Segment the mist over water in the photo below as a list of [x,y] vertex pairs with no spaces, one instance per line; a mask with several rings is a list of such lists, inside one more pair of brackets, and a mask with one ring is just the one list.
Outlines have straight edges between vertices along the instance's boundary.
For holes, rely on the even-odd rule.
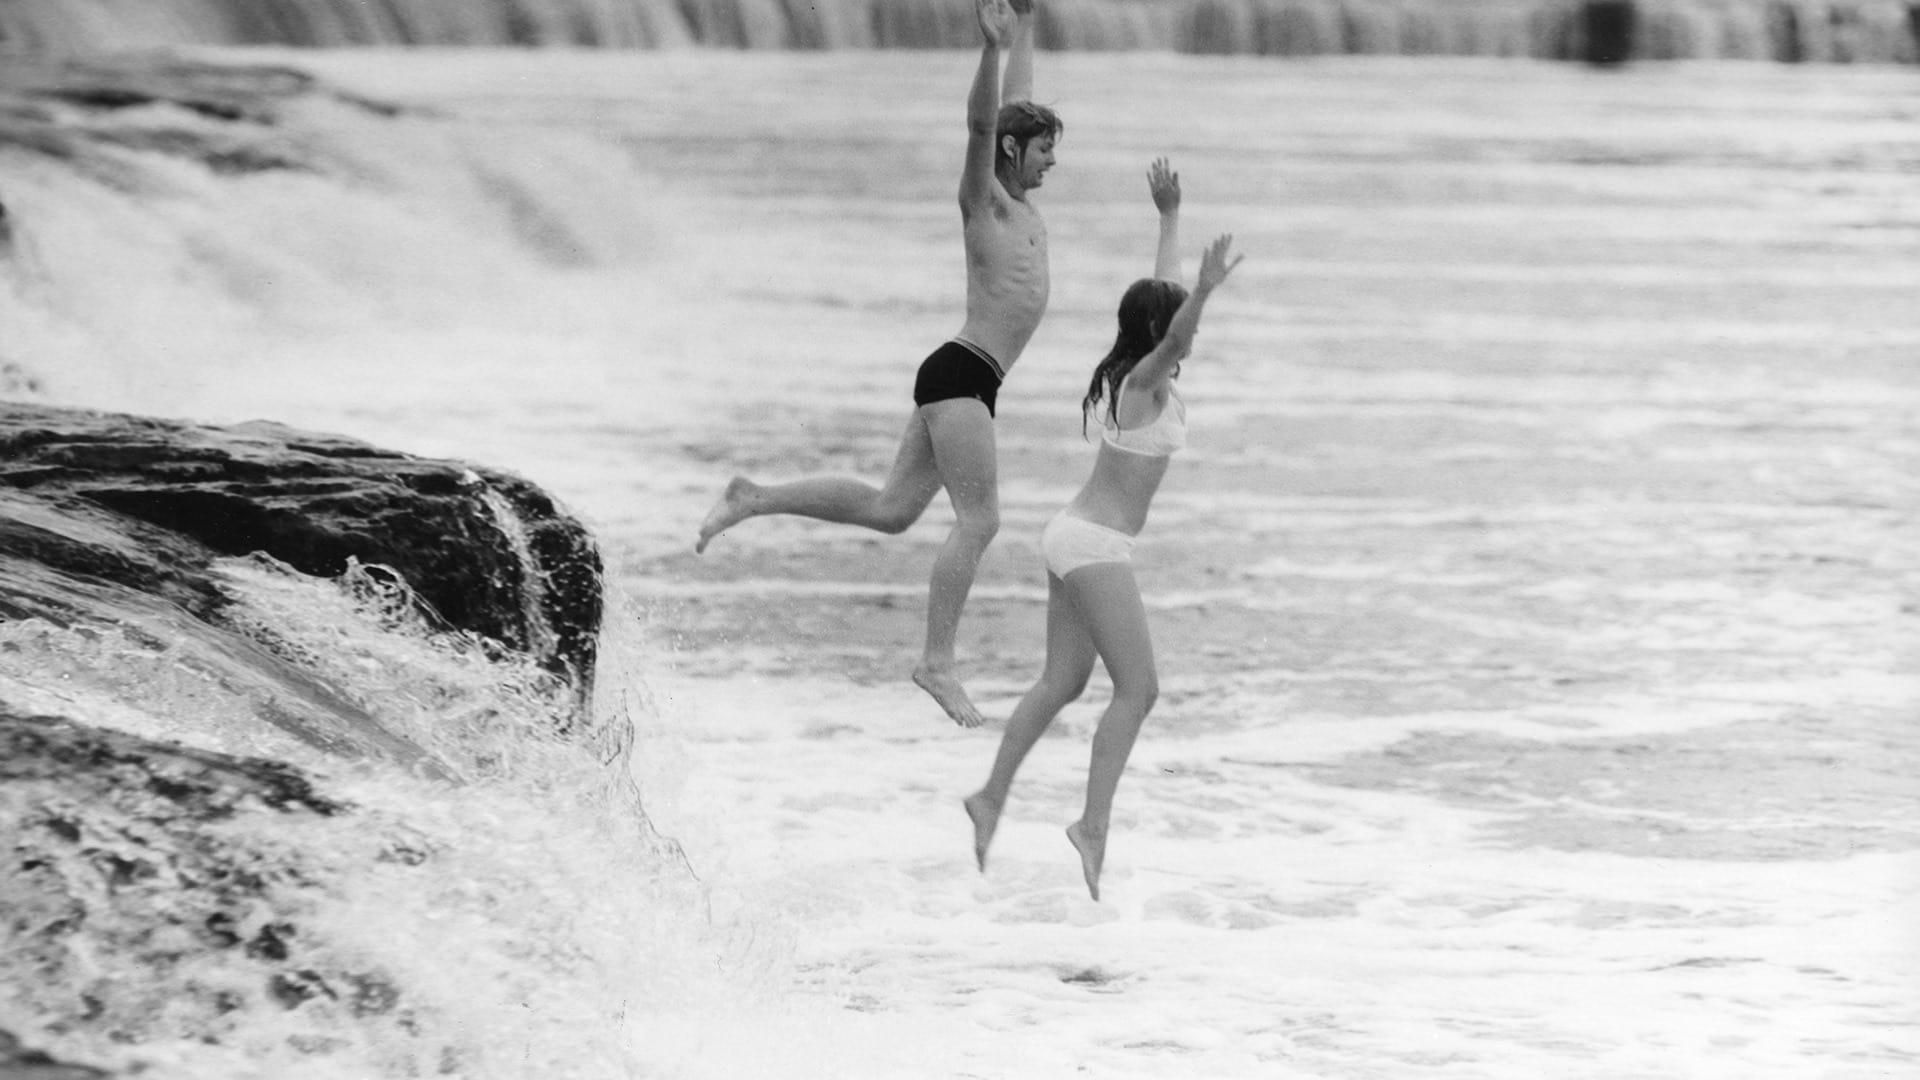
[[[1185,247],[1230,229],[1250,257],[1218,300],[1183,379],[1195,442],[1176,462],[1138,555],[1164,686],[1119,796],[1103,904],[1089,902],[1059,828],[1073,818],[1103,683],[1063,716],[1018,783],[987,874],[976,874],[958,801],[984,777],[996,734],[951,730],[903,677],[919,639],[926,566],[948,520],[943,505],[898,539],[788,521],[750,521],[694,558],[692,529],[729,474],[882,473],[906,416],[910,365],[958,325],[962,282],[954,188],[971,54],[239,54],[309,68],[398,114],[315,99],[275,126],[241,129],[161,105],[76,119],[114,136],[74,157],[0,144],[14,250],[0,266],[0,352],[16,396],[225,422],[264,417],[521,471],[588,519],[607,550],[616,605],[595,715],[635,726],[631,760],[543,739],[554,710],[538,680],[380,619],[349,591],[236,561],[228,570],[256,615],[341,658],[337,679],[467,779],[453,790],[221,726],[195,649],[7,626],[0,689],[11,703],[59,702],[124,731],[295,761],[395,830],[304,829],[295,854],[346,870],[325,958],[411,987],[405,1024],[259,1002],[222,1027],[221,1049],[159,1039],[135,1048],[44,1032],[40,1044],[86,1061],[151,1063],[156,1075],[774,1076],[1716,1077],[1901,1075],[1919,1063],[1914,636],[1920,242],[1912,195],[1914,87],[1894,70],[1698,65],[1609,73],[1522,63],[1043,56],[1038,93],[1068,118],[1060,165],[1036,196],[1052,232],[1054,307],[1001,397],[1002,524],[962,630],[968,685],[997,719],[1038,672],[1044,591],[1034,543],[1088,465],[1075,407],[1123,286],[1152,267],[1147,161],[1170,154],[1186,187]],[[168,149],[184,131],[297,165],[226,174]]]

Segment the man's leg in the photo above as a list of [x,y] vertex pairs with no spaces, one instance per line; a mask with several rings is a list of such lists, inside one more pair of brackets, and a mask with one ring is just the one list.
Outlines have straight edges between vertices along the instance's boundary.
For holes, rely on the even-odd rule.
[[714,537],[746,518],[774,514],[792,514],[835,523],[856,525],[887,533],[900,533],[920,517],[942,483],[926,421],[917,409],[903,434],[890,474],[882,489],[849,477],[819,477],[766,487],[736,476],[701,525],[695,551],[700,554]]
[[1049,593],[1045,666],[1039,679],[1021,700],[1008,720],[989,778],[981,790],[962,801],[974,825],[976,860],[983,872],[985,856],[1015,776],[1026,756],[1065,706],[1078,698],[1085,688],[1096,656],[1093,640],[1059,577],[1048,573]]
[[956,632],[980,559],[999,528],[996,451],[992,417],[983,403],[975,399],[947,399],[921,407],[940,482],[945,486],[957,519],[935,560],[930,577],[926,639],[922,661],[913,674],[913,680],[930,694],[957,724],[969,728],[983,722],[954,673]]

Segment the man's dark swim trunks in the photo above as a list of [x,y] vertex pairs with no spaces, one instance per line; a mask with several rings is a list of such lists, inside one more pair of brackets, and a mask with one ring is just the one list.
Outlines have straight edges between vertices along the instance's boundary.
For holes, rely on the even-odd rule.
[[971,398],[983,401],[991,416],[995,414],[997,395],[1004,373],[999,364],[988,353],[970,343],[955,339],[944,343],[924,360],[918,371],[914,389],[914,404],[921,406],[948,399]]

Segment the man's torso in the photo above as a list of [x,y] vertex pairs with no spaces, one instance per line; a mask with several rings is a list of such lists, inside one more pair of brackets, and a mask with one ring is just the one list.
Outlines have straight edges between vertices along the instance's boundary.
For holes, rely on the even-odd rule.
[[1033,205],[996,192],[990,207],[966,217],[963,229],[967,267],[967,320],[959,335],[991,353],[1006,370],[1011,368],[1039,324],[1048,302],[1050,286],[1046,228]]

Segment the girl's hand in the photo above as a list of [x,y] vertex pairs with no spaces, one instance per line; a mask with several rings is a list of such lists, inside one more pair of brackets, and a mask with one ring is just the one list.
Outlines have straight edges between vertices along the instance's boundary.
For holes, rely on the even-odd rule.
[[1197,280],[1197,290],[1210,291],[1223,282],[1245,256],[1231,253],[1232,234],[1223,234],[1210,243],[1203,254]]
[[1163,215],[1177,213],[1180,207],[1181,197],[1178,174],[1171,169],[1165,157],[1154,160],[1150,168],[1148,177],[1151,196],[1158,211]]

